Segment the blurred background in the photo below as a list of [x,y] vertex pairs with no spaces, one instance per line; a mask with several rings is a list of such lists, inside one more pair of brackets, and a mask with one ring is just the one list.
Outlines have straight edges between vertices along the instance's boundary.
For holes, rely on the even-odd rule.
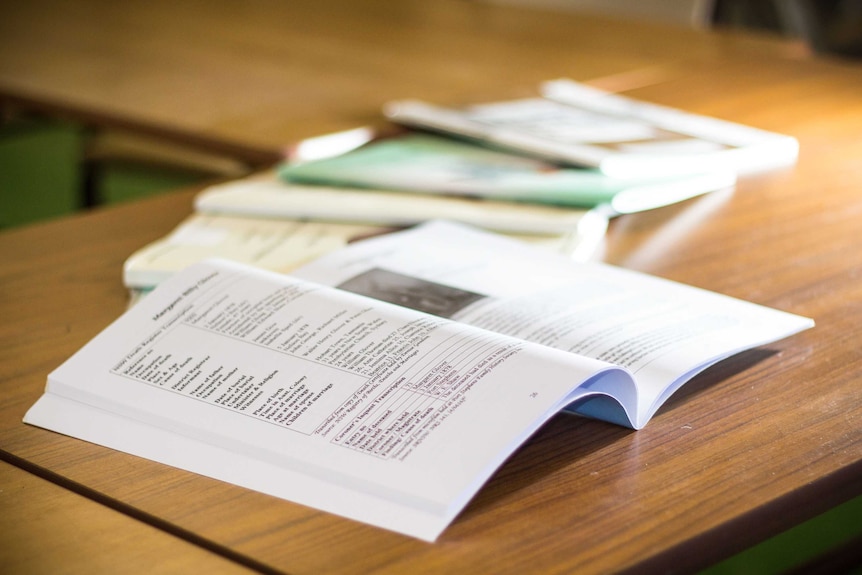
[[[87,126],[50,117],[39,117],[4,103],[0,117],[0,230],[74,212],[80,209],[126,201],[213,179],[239,177],[254,169],[235,158],[121,131],[94,130]],[[517,4],[537,9],[589,12],[626,19],[645,19],[672,25],[718,30],[731,29],[783,37],[798,45],[800,49],[835,58],[856,58],[862,55],[862,0],[485,0],[492,2]]]
[[[9,229],[68,214],[81,209],[114,204],[169,191],[183,186],[242,176],[257,168],[231,156],[121,130],[105,130],[47,115],[40,116],[0,101],[0,229]],[[483,0],[531,7],[535,9],[597,13],[618,18],[650,20],[676,26],[713,30],[733,30],[785,38],[800,50],[825,58],[856,60],[862,58],[862,0]],[[832,512],[792,530],[712,569],[709,573],[776,573],[791,569],[803,573],[809,559],[859,533],[862,501],[858,498]]]
[[594,12],[624,18],[637,18],[702,28],[732,28],[780,35],[787,38],[797,40],[815,52],[841,55],[852,57],[862,55],[862,1],[858,0],[496,0],[501,3],[532,5],[538,8]]

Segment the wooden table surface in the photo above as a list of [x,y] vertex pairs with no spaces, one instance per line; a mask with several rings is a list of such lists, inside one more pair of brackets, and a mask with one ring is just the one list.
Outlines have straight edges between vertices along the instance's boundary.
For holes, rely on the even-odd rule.
[[814,318],[815,329],[725,361],[696,378],[673,397],[644,430],[634,432],[599,422],[564,416],[556,417],[506,463],[435,544],[428,544],[25,425],[20,420],[44,388],[46,375],[122,312],[128,298],[121,284],[121,263],[136,249],[168,232],[190,212],[195,189],[5,232],[0,241],[0,458],[251,568],[296,573],[524,573],[638,571],[658,568],[687,571],[707,565],[862,492],[862,232],[862,68],[857,64],[806,57],[793,44],[449,0],[438,2],[147,2],[82,2],[32,2],[5,10],[0,22],[0,93],[21,104],[266,159],[295,139],[379,121],[379,107],[390,98],[417,96],[447,104],[527,95],[539,81],[559,77],[589,80],[646,99],[790,134],[801,141],[797,167],[744,178],[733,193],[716,194],[670,208],[615,220],[608,235],[605,260]]
[[255,570],[210,551],[203,546],[189,541],[73,492],[0,460],[0,564],[6,574],[55,573],[90,575],[95,573],[136,574],[144,571],[157,575],[205,572],[209,574],[254,574]]
[[613,21],[497,6],[473,0],[444,0],[435,2],[372,0],[256,0],[239,5],[229,0],[160,0],[113,3],[101,0],[33,0],[4,5],[0,26],[0,93],[12,100],[104,124],[127,126],[195,143],[203,143],[251,158],[271,158],[273,151],[299,139],[379,121],[381,104],[390,99],[420,97],[433,101],[481,101],[507,96],[532,95],[538,82],[562,76],[583,80],[623,75],[623,85],[651,82],[657,77],[725,58],[747,61],[755,51],[771,55],[797,51],[795,46],[737,36],[714,37],[706,41],[694,30]]

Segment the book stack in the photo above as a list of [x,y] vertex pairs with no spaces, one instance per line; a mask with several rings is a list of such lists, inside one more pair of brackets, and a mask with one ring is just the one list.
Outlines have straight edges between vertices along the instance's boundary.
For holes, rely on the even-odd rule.
[[205,257],[220,256],[283,273],[358,239],[436,219],[449,220],[509,235],[581,262],[596,258],[610,219],[620,215],[658,208],[733,186],[737,175],[794,163],[798,147],[794,138],[634,100],[564,79],[542,85],[539,97],[449,109],[417,101],[390,102],[383,111],[396,129],[385,135],[363,128],[307,140],[293,147],[289,158],[273,172],[214,186],[199,193],[195,213],[169,235],[132,255],[125,264],[124,281],[133,294],[145,293],[178,270]]

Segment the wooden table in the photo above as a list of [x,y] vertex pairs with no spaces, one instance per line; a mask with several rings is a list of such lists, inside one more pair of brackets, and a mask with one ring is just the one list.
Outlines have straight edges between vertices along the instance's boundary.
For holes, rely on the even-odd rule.
[[134,574],[143,570],[155,574],[188,573],[194,572],[252,574],[256,571],[212,552],[199,542],[191,542],[171,534],[163,527],[156,527],[31,474],[10,464],[0,461],[0,542],[0,563],[6,573],[62,573],[88,575],[95,573]]
[[537,83],[560,76],[583,80],[624,74],[623,85],[635,85],[678,73],[677,64],[712,64],[719,58],[747,59],[755,50],[774,55],[796,50],[795,46],[731,35],[706,41],[694,31],[500,7],[471,0],[415,1],[347,0],[255,0],[238,6],[229,0],[125,2],[35,0],[4,6],[0,26],[0,91],[9,101],[98,123],[128,127],[265,161],[290,141],[379,121],[381,103],[392,98],[421,97],[434,101],[474,101],[534,93]]
[[[132,251],[168,232],[191,211],[192,190],[2,233],[0,239],[0,458],[251,569],[295,573],[518,573],[694,570],[862,493],[862,243],[859,226],[862,203],[862,68],[852,63],[810,59],[792,45],[765,40],[448,0],[437,2],[151,2],[85,2],[36,2],[5,8],[0,24],[0,93],[16,104],[144,131],[265,160],[298,138],[379,121],[379,108],[388,99],[414,95],[449,104],[526,95],[541,80],[564,76],[629,91],[634,96],[795,135],[802,147],[796,168],[744,178],[734,193],[709,196],[676,207],[616,220],[608,236],[605,260],[811,317],[817,328],[721,363],[693,380],[641,432],[569,417],[556,417],[506,463],[435,545],[427,544],[22,424],[23,413],[40,395],[48,373],[122,312],[128,298],[120,282],[121,263]],[[77,528],[71,525],[53,536],[70,537]]]

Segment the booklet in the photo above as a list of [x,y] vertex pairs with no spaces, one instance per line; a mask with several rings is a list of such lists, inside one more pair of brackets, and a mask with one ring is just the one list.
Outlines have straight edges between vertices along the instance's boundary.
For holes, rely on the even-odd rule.
[[662,177],[634,178],[613,178],[595,169],[566,168],[548,162],[491,149],[461,140],[421,133],[406,133],[370,142],[343,154],[313,161],[286,163],[279,170],[279,176],[286,181],[299,184],[344,186],[481,197],[499,200],[591,208],[603,204],[618,214],[631,213],[661,207],[713,191],[733,187],[736,176],[728,170]]
[[458,135],[523,153],[580,166],[593,167],[614,178],[653,177],[723,170],[745,173],[792,165],[798,156],[798,142],[793,137],[649,103],[563,79],[543,83],[540,97],[481,104],[458,108],[443,107],[415,100],[396,101],[388,104],[383,111],[395,123]]
[[413,194],[379,190],[293,184],[269,177],[256,177],[214,185],[200,192],[195,200],[195,209],[202,213],[242,216],[255,216],[394,226],[408,226],[434,219],[446,219],[501,232],[547,235],[557,235],[575,230],[588,209],[542,205],[531,205],[505,201],[495,201],[476,198]]
[[352,241],[392,231],[392,227],[329,222],[226,216],[196,213],[188,217],[166,236],[139,249],[123,263],[123,285],[133,290],[149,290],[183,268],[207,258],[218,257],[283,273],[287,273],[320,256],[345,246]]
[[581,264],[497,235],[446,222],[436,222],[354,243],[286,276],[220,259],[197,264],[170,278],[49,375],[45,393],[25,415],[25,422],[433,542],[499,466],[550,417],[563,410],[636,428],[642,428],[671,393],[706,366],[741,350],[771,342],[812,326],[811,320],[690,287],[600,264]]

